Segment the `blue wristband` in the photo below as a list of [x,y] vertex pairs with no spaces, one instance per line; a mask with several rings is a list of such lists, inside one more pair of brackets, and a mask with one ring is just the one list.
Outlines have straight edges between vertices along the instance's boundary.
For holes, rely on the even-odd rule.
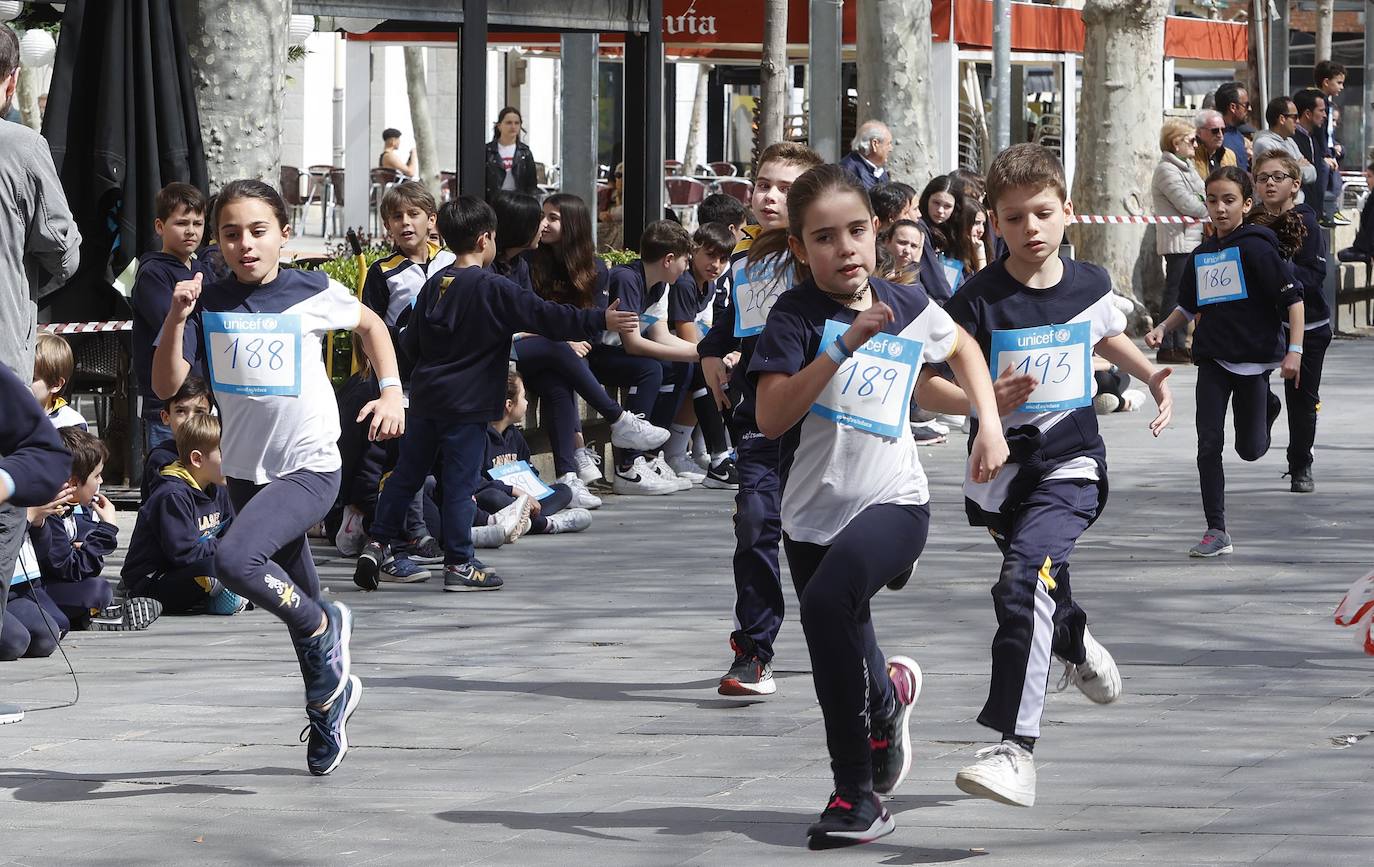
[[835,340],[825,348],[825,354],[839,366],[842,366],[846,360],[852,356],[843,342],[842,338],[837,336]]
[[1300,345],[1290,344],[1287,351],[1299,354],[1303,354],[1303,347]]
[[402,383],[400,379],[396,377],[384,377],[379,380],[379,390],[383,390],[390,387],[402,388]]

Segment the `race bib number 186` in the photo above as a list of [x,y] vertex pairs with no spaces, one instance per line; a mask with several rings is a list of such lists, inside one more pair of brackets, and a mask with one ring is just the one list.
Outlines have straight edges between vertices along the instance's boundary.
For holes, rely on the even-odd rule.
[[301,331],[299,314],[216,313],[206,312],[202,316],[207,343],[206,352],[213,388],[216,392],[253,396],[280,395],[299,396],[301,386]]
[[1232,247],[1213,253],[1199,253],[1194,256],[1197,302],[1201,306],[1227,301],[1244,299],[1248,297],[1238,248]]

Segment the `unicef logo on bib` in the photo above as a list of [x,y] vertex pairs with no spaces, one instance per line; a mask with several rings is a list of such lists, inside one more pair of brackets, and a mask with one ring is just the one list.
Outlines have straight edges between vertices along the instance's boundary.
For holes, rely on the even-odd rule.
[[1199,253],[1194,256],[1196,275],[1196,292],[1198,305],[1208,305],[1222,302],[1245,299],[1248,295],[1238,248],[1232,247],[1213,253]]
[[301,333],[300,316],[293,314],[214,313],[206,312],[202,317],[207,344],[206,353],[213,388],[217,393],[250,396],[284,395],[299,396],[301,387]]
[[1008,367],[1018,373],[1030,375],[1038,380],[1035,390],[1018,411],[1035,413],[1066,410],[1090,405],[1092,396],[1091,332],[1088,322],[993,332],[990,349],[990,370],[994,380]]

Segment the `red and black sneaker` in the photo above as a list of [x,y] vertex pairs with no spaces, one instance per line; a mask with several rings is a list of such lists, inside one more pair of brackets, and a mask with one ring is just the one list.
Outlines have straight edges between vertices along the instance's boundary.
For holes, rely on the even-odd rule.
[[808,848],[814,850],[830,849],[869,843],[895,831],[895,822],[876,794],[872,792],[859,793],[835,790],[819,819],[808,828]]
[[870,725],[870,741],[874,791],[881,794],[891,794],[910,772],[911,752],[909,738],[909,717],[920,693],[923,680],[921,670],[915,661],[905,656],[895,655],[887,658],[887,672],[892,684],[894,703],[891,715],[883,719],[873,716]]
[[718,689],[718,694],[730,696],[761,696],[775,694],[776,688],[770,663],[761,660],[747,639],[739,641],[732,637],[731,645],[736,654],[734,662],[727,673],[721,678]]

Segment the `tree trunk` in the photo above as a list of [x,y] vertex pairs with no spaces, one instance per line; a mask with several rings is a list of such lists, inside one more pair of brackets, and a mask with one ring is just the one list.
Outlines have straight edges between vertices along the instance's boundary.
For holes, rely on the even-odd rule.
[[[1078,117],[1076,173],[1072,195],[1077,213],[1115,215],[1141,212],[1150,208],[1150,187],[1154,166],[1159,157],[1157,142],[1162,121],[1161,102],[1162,57],[1159,51],[1169,0],[1087,0],[1082,12],[1086,30],[1081,101]],[[1077,257],[1106,268],[1118,293],[1138,301],[1138,291],[1162,265],[1142,225],[1086,225],[1073,227]]]
[[191,59],[211,193],[232,179],[257,178],[276,186],[279,181],[282,103],[285,85],[288,22],[292,11],[293,0],[240,0],[231,4],[215,0],[179,0]]
[[1316,17],[1315,46],[1315,62],[1331,59],[1334,15],[1334,0],[1317,0],[1315,13]]
[[872,119],[884,122],[893,134],[894,146],[886,167],[894,180],[904,181],[920,189],[936,171],[937,159],[930,107],[931,0],[861,0],[857,10],[857,55],[865,60],[858,64],[858,124]]
[[689,173],[695,173],[695,167],[705,162],[702,146],[702,132],[707,107],[709,76],[713,68],[712,64],[703,64],[698,67],[699,71],[694,94],[683,161],[685,170]]
[[16,93],[16,107],[20,110],[23,125],[27,126],[36,131],[41,130],[42,119],[38,101],[40,84],[38,70],[30,68],[25,68],[20,70]]
[[423,49],[417,46],[408,46],[403,49],[407,89],[412,129],[417,154],[419,179],[438,201],[441,193],[441,181],[434,133],[429,109],[430,101],[428,91]]
[[788,90],[788,64],[786,54],[786,43],[788,0],[766,0],[762,57],[760,76],[761,80],[761,107],[758,140],[758,148],[760,152],[769,145],[782,140]]

